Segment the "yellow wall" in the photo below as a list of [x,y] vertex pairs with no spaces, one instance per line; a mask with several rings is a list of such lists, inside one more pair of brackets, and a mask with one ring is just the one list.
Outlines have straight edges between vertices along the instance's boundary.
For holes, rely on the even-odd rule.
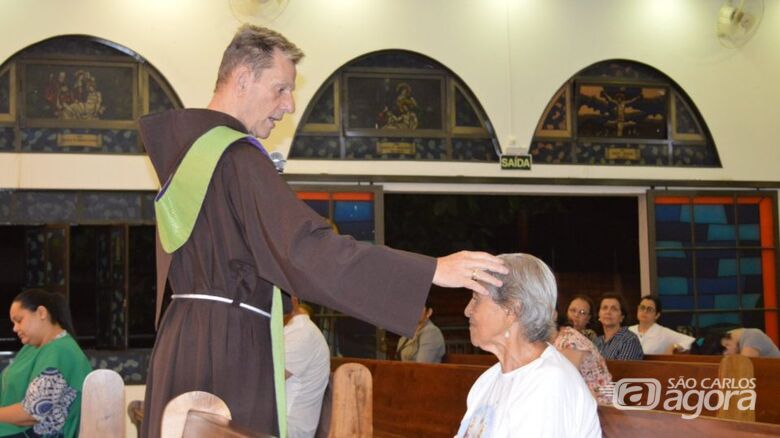
[[[343,64],[360,55],[380,49],[399,48],[420,52],[446,65],[469,85],[489,115],[504,149],[514,137],[519,145],[527,145],[542,111],[560,85],[583,67],[608,58],[625,58],[649,64],[671,77],[690,95],[711,130],[723,164],[723,169],[680,169],[645,167],[571,166],[535,166],[531,172],[501,172],[496,164],[291,161],[287,173],[498,176],[521,178],[534,177],[605,179],[778,181],[780,122],[776,107],[780,99],[780,1],[766,1],[764,18],[754,38],[741,49],[721,48],[714,34],[720,0],[290,0],[287,9],[271,25],[303,48],[307,55],[299,70],[297,97],[298,112],[279,124],[266,146],[286,153],[303,110],[323,80]],[[28,45],[55,35],[84,34],[104,38],[136,51],[166,76],[186,106],[204,106],[209,100],[221,52],[239,24],[231,12],[228,0],[3,0],[0,6],[0,63]],[[0,154],[0,188],[87,188],[150,189],[157,185],[146,158],[130,157],[25,154]],[[90,174],[96,163],[101,172]]]

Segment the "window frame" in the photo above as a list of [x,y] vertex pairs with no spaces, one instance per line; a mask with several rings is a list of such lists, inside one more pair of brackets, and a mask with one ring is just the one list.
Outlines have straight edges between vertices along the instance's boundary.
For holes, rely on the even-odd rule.
[[[734,208],[741,203],[757,203],[759,207],[759,246],[738,244],[738,239],[733,246],[696,246],[694,227],[696,223],[691,213],[691,245],[680,249],[692,252],[691,271],[692,291],[694,305],[692,309],[682,309],[664,308],[664,313],[690,313],[693,317],[693,328],[697,333],[701,330],[699,314],[738,313],[740,322],[744,323],[746,312],[763,312],[766,333],[776,344],[780,335],[778,328],[780,292],[777,281],[777,273],[780,269],[778,253],[778,195],[776,191],[747,190],[741,191],[720,191],[698,190],[688,191],[654,190],[647,190],[648,246],[651,290],[658,295],[657,244],[656,221],[656,205],[687,205],[691,208],[696,205],[725,205],[721,202],[725,198],[731,198]],[[696,272],[696,253],[712,249],[734,250],[738,261],[741,250],[759,251],[761,255],[761,269],[763,307],[745,308],[742,301],[743,293],[742,286],[737,282],[738,307],[708,308],[701,308],[699,304],[699,290]],[[739,227],[738,215],[736,215],[734,226]],[[753,202],[750,198],[759,198],[757,202]]]

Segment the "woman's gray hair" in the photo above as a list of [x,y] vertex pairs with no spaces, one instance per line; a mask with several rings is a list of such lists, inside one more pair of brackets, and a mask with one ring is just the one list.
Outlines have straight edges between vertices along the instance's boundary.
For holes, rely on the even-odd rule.
[[482,283],[489,290],[490,296],[498,305],[515,313],[524,336],[530,342],[546,341],[554,326],[553,315],[557,298],[557,289],[555,277],[547,265],[539,259],[531,255],[522,253],[499,255],[509,270],[508,274],[491,274],[503,282],[503,286],[499,288],[486,283]]

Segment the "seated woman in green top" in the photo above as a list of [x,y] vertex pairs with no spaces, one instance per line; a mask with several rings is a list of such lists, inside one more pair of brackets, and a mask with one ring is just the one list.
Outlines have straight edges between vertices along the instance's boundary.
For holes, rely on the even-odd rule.
[[73,332],[70,313],[64,298],[61,294],[38,289],[31,289],[20,293],[12,302],[10,313],[14,331],[24,345],[13,361],[0,375],[0,437],[73,437],[77,435],[80,416],[82,384],[86,376],[91,370],[90,363],[72,336]]

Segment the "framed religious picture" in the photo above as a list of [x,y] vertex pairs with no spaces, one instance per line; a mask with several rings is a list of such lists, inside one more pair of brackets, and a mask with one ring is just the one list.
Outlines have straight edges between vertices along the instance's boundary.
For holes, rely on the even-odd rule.
[[578,138],[645,139],[656,139],[663,140],[667,139],[668,101],[668,88],[659,86],[629,86],[617,84],[601,84],[581,83],[577,85],[576,102],[576,112]]
[[439,75],[388,73],[350,73],[345,75],[346,131],[356,134],[404,136],[421,136],[441,133],[444,129],[444,77]]
[[28,125],[36,127],[125,129],[134,127],[137,116],[138,76],[136,66],[131,63],[89,62],[48,60],[42,61],[29,60],[22,63],[22,113]]

